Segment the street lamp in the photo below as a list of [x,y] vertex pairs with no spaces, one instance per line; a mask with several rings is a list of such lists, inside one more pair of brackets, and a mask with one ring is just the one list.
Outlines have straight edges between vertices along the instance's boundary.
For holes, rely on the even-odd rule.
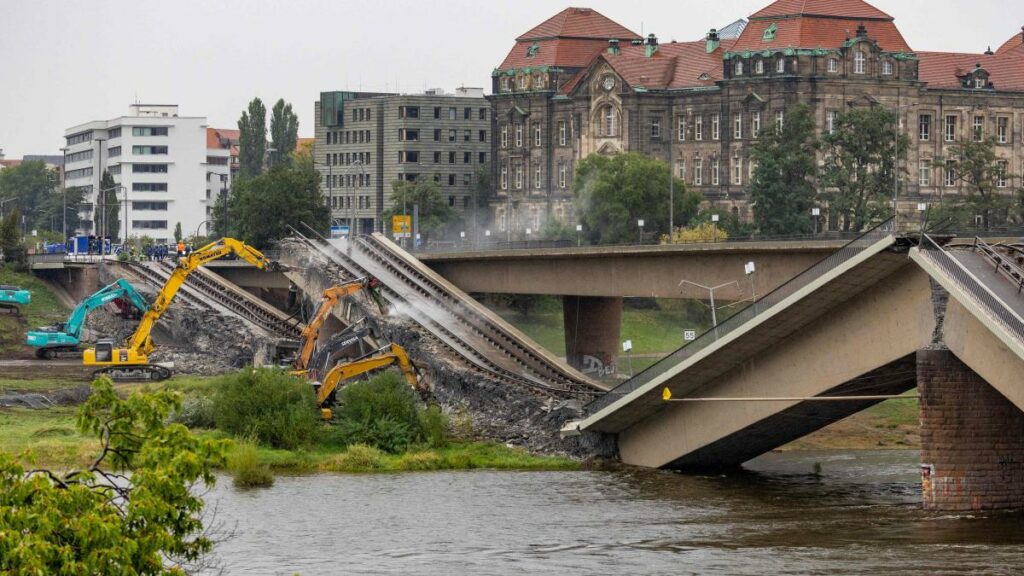
[[755,263],[751,261],[744,266],[745,275],[750,279],[751,294],[752,292],[751,301],[754,306],[755,316],[757,313],[757,301],[755,284],[754,279],[754,275],[756,271]]
[[638,225],[639,235],[639,239],[638,243],[643,245],[643,231],[644,225],[645,223],[643,219],[638,219],[637,223]]
[[739,284],[736,280],[712,287],[686,280],[682,280],[678,285],[680,288],[685,284],[706,290],[709,292],[710,302],[710,306],[712,314],[713,329],[715,334],[715,338],[718,339],[717,324],[717,318],[714,295],[716,290],[734,285],[739,289]]
[[712,214],[711,219],[713,227],[713,242],[717,243],[718,241],[717,224],[720,218],[718,214]]
[[814,235],[816,238],[818,231],[818,219],[820,215],[820,208],[815,207],[810,210],[814,219]]
[[581,233],[583,228],[582,224],[576,224],[575,229],[576,229],[577,239],[577,247],[581,246]]

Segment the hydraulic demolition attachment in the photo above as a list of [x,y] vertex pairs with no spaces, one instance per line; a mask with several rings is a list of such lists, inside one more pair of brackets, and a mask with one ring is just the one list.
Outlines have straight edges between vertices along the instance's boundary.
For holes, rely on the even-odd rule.
[[338,365],[331,369],[324,378],[322,383],[318,385],[314,383],[317,395],[317,403],[321,410],[321,417],[325,420],[330,420],[333,416],[330,406],[334,401],[335,393],[341,384],[354,378],[363,375],[397,364],[408,383],[416,390],[421,392],[419,380],[415,366],[410,361],[404,348],[397,344],[392,343],[360,359]]
[[339,301],[344,298],[366,289],[380,306],[380,301],[376,294],[378,283],[374,278],[362,278],[328,288],[323,293],[322,298],[313,316],[307,324],[302,334],[302,344],[297,358],[294,364],[294,370],[298,373],[304,373],[309,367],[310,360],[313,355],[320,331],[330,312]]
[[11,314],[20,316],[20,306],[29,304],[31,301],[31,293],[18,287],[10,285],[0,285],[0,313]]
[[154,349],[151,339],[152,329],[171,304],[175,296],[189,275],[199,267],[213,260],[233,254],[262,270],[272,269],[276,265],[257,250],[238,240],[230,238],[223,238],[198,249],[181,259],[152,304],[143,316],[136,330],[123,347],[118,348],[113,340],[100,340],[94,348],[86,349],[83,354],[83,363],[88,366],[97,366],[93,376],[108,375],[116,381],[145,380],[164,380],[172,374],[167,367],[148,363],[148,356]]
[[110,302],[123,299],[128,301],[131,307],[121,308],[123,314],[133,308],[144,314],[149,308],[148,303],[126,279],[119,279],[86,298],[76,306],[66,321],[28,332],[25,344],[36,349],[36,357],[43,359],[52,359],[67,353],[78,353],[81,334],[85,320],[90,312]]

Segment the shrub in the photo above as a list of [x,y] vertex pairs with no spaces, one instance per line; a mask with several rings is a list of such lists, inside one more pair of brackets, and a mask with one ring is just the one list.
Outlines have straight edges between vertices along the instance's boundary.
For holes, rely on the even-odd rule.
[[233,450],[228,454],[227,461],[228,470],[233,476],[233,482],[236,487],[259,487],[273,485],[274,477],[268,466],[259,462],[259,456],[257,448],[252,442],[244,441],[236,444]]
[[315,434],[318,426],[316,403],[311,386],[302,379],[275,368],[248,368],[222,378],[216,385],[213,400],[213,418],[218,428],[241,438],[246,438],[278,448],[292,449],[309,443]]
[[375,447],[362,444],[353,444],[347,448],[345,452],[339,455],[329,462],[324,464],[322,468],[333,471],[348,472],[368,472],[381,469],[384,465],[382,452]]
[[191,429],[198,428],[212,429],[216,426],[214,415],[214,408],[213,399],[207,396],[189,396],[183,402],[181,408],[172,415],[172,422],[180,423]]
[[393,453],[400,452],[422,437],[416,395],[401,376],[396,371],[387,371],[368,380],[351,383],[339,393],[339,406],[335,413],[337,417],[337,425],[346,444],[363,443]]
[[440,448],[445,446],[447,442],[448,417],[444,413],[438,405],[432,405],[419,412],[419,422],[422,435],[424,439],[431,448]]
[[426,452],[412,452],[405,454],[399,459],[398,468],[402,470],[416,471],[437,470],[445,467],[446,461],[441,456],[434,452],[424,451]]

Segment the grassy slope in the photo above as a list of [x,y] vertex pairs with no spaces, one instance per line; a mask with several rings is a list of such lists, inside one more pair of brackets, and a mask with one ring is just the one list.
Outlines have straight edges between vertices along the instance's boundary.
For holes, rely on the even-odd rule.
[[15,272],[4,266],[0,266],[0,284],[11,284],[30,291],[33,299],[29,305],[22,307],[24,318],[18,319],[8,316],[0,315],[0,355],[15,353],[21,350],[25,331],[40,326],[47,325],[66,318],[69,312],[43,282],[28,273]]

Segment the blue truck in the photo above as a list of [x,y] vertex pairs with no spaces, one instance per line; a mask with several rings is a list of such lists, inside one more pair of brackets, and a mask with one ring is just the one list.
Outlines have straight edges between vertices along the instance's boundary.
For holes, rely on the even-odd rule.
[[[144,314],[149,308],[149,304],[135,289],[129,282],[123,279],[118,279],[85,299],[75,307],[67,321],[28,332],[26,339],[26,344],[36,349],[36,356],[41,359],[53,359],[69,353],[78,353],[81,333],[85,319],[91,311],[113,301],[120,299],[127,300],[129,304]],[[131,308],[121,308],[124,311]]]

